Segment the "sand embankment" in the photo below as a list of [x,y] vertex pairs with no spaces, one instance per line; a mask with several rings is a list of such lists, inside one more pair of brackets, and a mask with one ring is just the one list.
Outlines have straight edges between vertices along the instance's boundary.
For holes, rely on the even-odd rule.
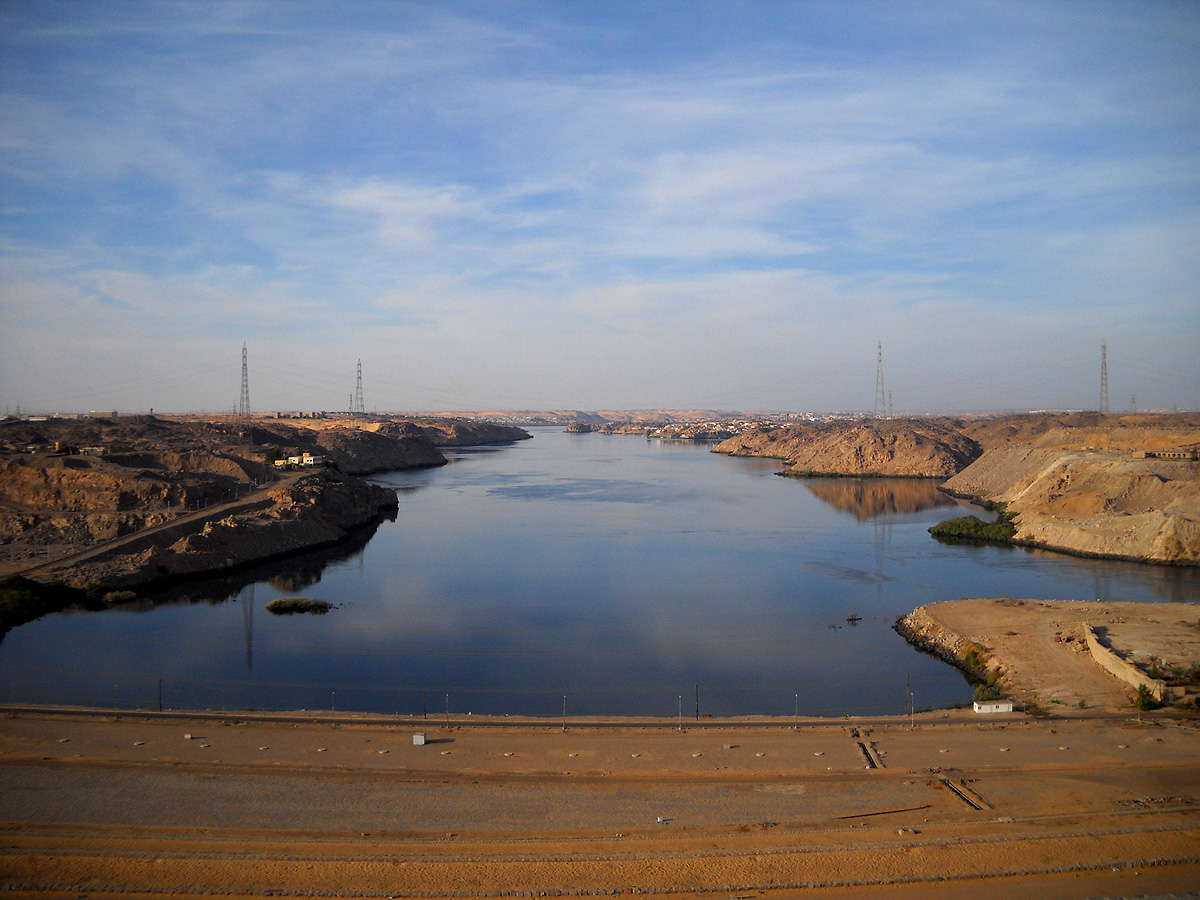
[[[1090,651],[1086,629],[1093,629],[1103,648],[1128,665],[1146,671],[1155,666],[1165,673],[1200,665],[1200,606],[1180,603],[1157,604],[1091,601],[1056,601],[966,598],[922,606],[899,622],[896,629],[914,644],[961,668],[969,668],[964,659],[971,649],[986,672],[997,674],[1009,697],[1025,708],[1051,709],[1067,715],[1073,710],[1130,709],[1138,683],[1131,673],[1118,678],[1116,666],[1107,664],[1103,654]],[[1176,690],[1181,699],[1192,699],[1200,690],[1198,683]]]

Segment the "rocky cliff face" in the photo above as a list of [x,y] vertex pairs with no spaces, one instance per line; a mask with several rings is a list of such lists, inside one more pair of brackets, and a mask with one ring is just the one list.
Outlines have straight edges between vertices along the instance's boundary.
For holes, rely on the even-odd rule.
[[314,452],[324,456],[342,471],[351,474],[364,474],[418,467],[440,466],[446,463],[446,459],[423,432],[414,428],[410,430],[396,427],[387,430],[373,431],[354,428],[327,429],[316,433]]
[[172,451],[115,453],[104,457],[29,453],[0,455],[0,542],[25,545],[84,544],[112,538],[166,521],[184,511],[231,497],[268,473],[264,463],[230,457],[211,450]]
[[888,476],[946,478],[959,471],[980,455],[981,449],[976,441],[939,420],[894,419],[890,420],[859,420],[755,429],[717,444],[715,452],[737,455],[770,457],[785,460],[785,474],[801,476],[833,475],[838,476]]

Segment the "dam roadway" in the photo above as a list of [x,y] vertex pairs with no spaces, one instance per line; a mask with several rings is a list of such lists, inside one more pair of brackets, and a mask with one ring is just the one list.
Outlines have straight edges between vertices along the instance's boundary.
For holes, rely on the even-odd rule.
[[[637,890],[673,897],[725,892],[777,898],[798,896],[1001,897],[1023,889],[1040,896],[1087,897],[1188,891],[1200,883],[1200,738],[1194,723],[1168,717],[983,719],[962,711],[925,713],[912,718],[775,721],[671,720],[494,720],[469,723],[325,716],[151,715],[109,711],[18,711],[9,707],[0,720],[0,813],[6,848],[0,885],[28,896],[72,896],[92,890],[128,897],[183,890],[193,895],[484,896],[543,892],[585,895]],[[418,729],[427,735],[423,747],[411,741]]]

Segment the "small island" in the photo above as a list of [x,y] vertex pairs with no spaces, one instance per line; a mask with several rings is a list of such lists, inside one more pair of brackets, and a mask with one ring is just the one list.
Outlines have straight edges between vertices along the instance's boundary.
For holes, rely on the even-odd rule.
[[283,597],[273,599],[266,604],[266,609],[270,612],[277,615],[288,615],[303,613],[322,615],[328,612],[332,607],[330,603],[324,600],[302,597]]

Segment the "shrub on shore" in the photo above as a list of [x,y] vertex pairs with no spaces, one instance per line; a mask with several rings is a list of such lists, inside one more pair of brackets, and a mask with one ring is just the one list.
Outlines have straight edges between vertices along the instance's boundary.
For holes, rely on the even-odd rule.
[[937,538],[978,542],[1010,543],[1015,536],[1017,529],[1006,512],[1002,511],[996,521],[987,523],[972,515],[950,519],[933,526],[929,529],[930,534]]
[[1160,706],[1159,702],[1155,699],[1152,693],[1145,684],[1139,684],[1137,690],[1137,694],[1134,703],[1135,708],[1140,711],[1148,711],[1156,709]]

